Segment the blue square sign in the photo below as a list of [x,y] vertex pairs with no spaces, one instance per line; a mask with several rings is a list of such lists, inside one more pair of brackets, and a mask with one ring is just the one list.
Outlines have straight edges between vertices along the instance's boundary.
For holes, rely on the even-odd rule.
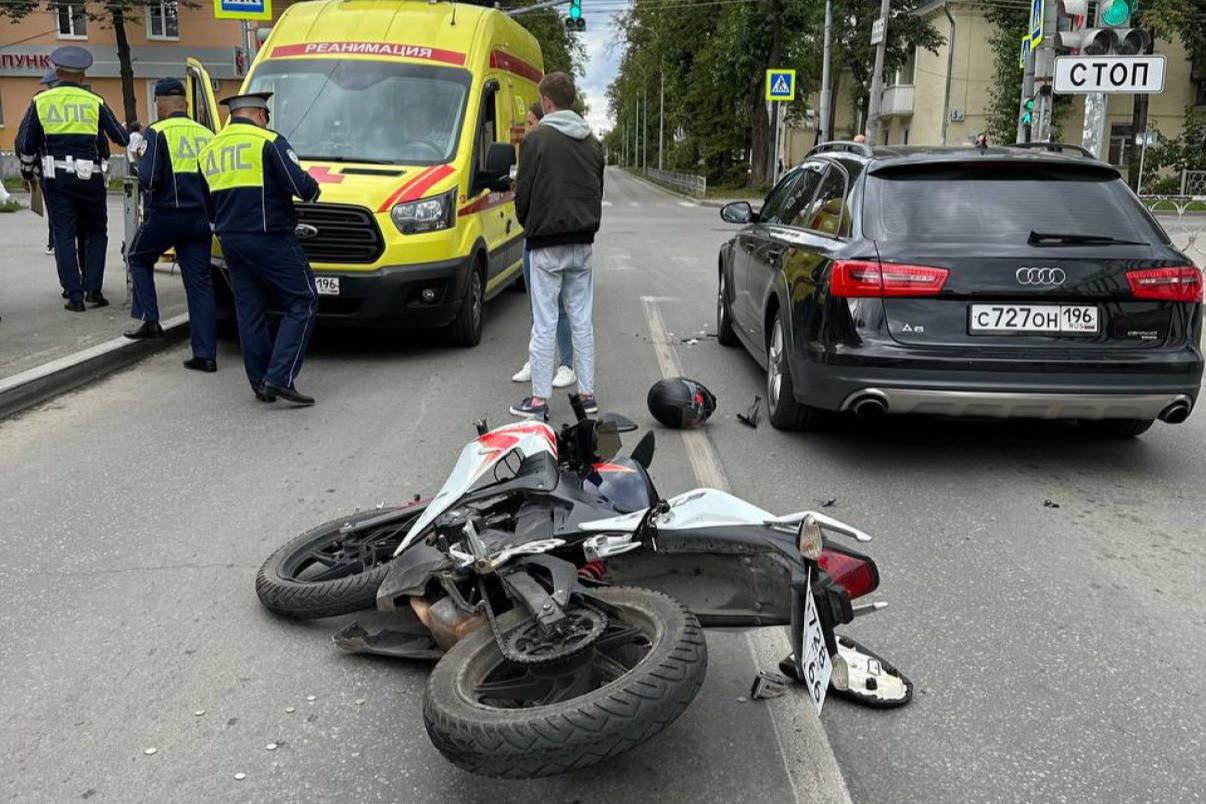
[[795,100],[796,80],[796,71],[792,69],[767,69],[766,74],[766,101],[791,101]]
[[270,20],[272,17],[271,0],[214,0],[214,16],[218,19]]

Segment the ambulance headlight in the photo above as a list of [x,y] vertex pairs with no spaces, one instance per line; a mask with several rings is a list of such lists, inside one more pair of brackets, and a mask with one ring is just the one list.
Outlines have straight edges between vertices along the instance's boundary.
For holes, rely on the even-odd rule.
[[402,234],[413,234],[453,228],[456,220],[456,204],[457,192],[455,188],[445,193],[416,201],[399,204],[392,208],[390,216],[394,224]]

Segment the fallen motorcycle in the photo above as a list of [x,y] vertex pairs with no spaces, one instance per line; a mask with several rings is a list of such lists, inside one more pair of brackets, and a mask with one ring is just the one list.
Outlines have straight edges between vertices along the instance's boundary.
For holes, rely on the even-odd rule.
[[818,713],[828,692],[873,706],[899,706],[910,701],[913,685],[890,664],[833,629],[887,604],[855,604],[879,585],[873,560],[825,535],[871,541],[862,531],[812,510],[778,517],[723,491],[704,488],[662,500],[647,472],[654,454],[654,434],[649,431],[628,456],[619,456],[622,435],[638,426],[612,413],[591,420],[571,396],[578,421],[557,431],[544,423],[522,422],[489,430],[483,420],[435,497],[338,519],[303,534],[276,551],[260,569],[255,587],[262,603],[277,614],[306,619],[346,614],[375,607],[386,614],[386,628],[346,625],[333,639],[344,650],[437,662],[425,689],[424,720],[430,738],[442,755],[465,770],[491,777],[524,778],[552,775],[604,761],[653,737],[685,711],[703,684],[708,656],[702,628],[744,629],[787,625],[792,649],[779,669],[805,687]]

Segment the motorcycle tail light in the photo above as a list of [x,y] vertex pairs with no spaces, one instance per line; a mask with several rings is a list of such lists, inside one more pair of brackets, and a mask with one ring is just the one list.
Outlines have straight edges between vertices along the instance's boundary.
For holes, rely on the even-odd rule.
[[830,280],[830,292],[834,297],[849,298],[872,297],[921,297],[937,295],[942,289],[950,273],[946,268],[867,261],[839,260],[833,263]]
[[1134,298],[1176,302],[1199,303],[1203,301],[1203,273],[1195,266],[1174,267],[1136,270],[1128,271],[1126,277]]
[[817,560],[818,566],[830,576],[833,581],[844,588],[851,601],[870,593],[878,587],[879,580],[877,568],[870,559],[856,556],[832,549],[827,548],[822,550]]

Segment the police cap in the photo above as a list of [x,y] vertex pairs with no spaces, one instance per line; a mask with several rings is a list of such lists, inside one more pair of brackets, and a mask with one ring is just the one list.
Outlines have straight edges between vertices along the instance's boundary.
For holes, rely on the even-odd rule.
[[251,108],[268,109],[268,100],[275,94],[271,92],[257,92],[231,96],[218,101],[223,105],[227,106],[231,112],[245,108]]
[[186,96],[186,90],[184,84],[179,78],[167,77],[158,80],[154,87],[154,97]]
[[93,65],[93,57],[85,48],[70,45],[57,48],[49,56],[49,61],[57,68],[75,72],[84,72]]

